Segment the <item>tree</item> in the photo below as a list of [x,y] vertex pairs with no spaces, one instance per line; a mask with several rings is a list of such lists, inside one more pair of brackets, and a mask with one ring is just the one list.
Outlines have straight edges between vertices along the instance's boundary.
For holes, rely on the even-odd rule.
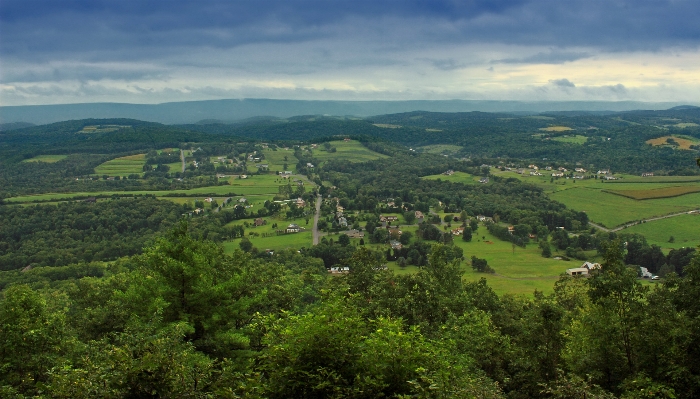
[[472,231],[472,232],[476,232],[478,229],[478,223],[475,219],[471,219],[473,220],[470,220],[469,225]]
[[472,229],[469,227],[464,227],[464,229],[462,235],[462,240],[466,242],[470,242],[472,239]]
[[541,240],[539,243],[539,248],[543,251],[541,252],[542,256],[542,257],[549,258],[550,258],[552,254],[551,249],[549,242],[545,239],[546,240]]
[[245,252],[249,252],[252,250],[253,246],[252,242],[247,238],[245,237],[243,237],[240,242],[239,245],[240,249],[244,251]]
[[668,241],[669,243],[673,243],[675,242],[675,238],[674,236],[670,236],[669,240]]
[[406,221],[406,223],[410,225],[414,223],[416,219],[415,214],[415,212],[410,211],[403,213],[404,218]]
[[471,264],[473,269],[478,272],[487,273],[495,273],[495,271],[489,266],[488,265],[486,260],[484,259],[480,259],[472,255],[471,260]]
[[348,235],[344,234],[340,234],[338,238],[338,244],[343,245],[341,246],[346,246],[350,244],[350,239]]

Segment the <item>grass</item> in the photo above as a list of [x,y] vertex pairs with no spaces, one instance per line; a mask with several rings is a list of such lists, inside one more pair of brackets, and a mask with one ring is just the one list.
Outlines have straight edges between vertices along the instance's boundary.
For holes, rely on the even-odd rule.
[[[263,152],[265,159],[260,163],[268,163],[270,171],[284,171],[284,163],[288,166],[287,170],[291,170],[294,171],[295,166],[298,162],[298,160],[294,155],[294,151],[290,149],[291,150],[284,150],[283,148],[279,148],[275,151],[271,149],[264,149]],[[287,157],[287,161],[284,160],[285,155]]]
[[692,193],[700,192],[700,186],[693,186],[688,185],[684,186],[681,186],[658,188],[643,190],[605,190],[603,191],[637,200],[641,200],[676,197],[682,195]]
[[143,171],[143,167],[145,163],[145,154],[138,154],[129,156],[117,158],[106,162],[100,165],[95,168],[95,173],[99,175],[118,176],[127,176],[131,174],[141,174]]
[[[696,214],[690,215],[682,215],[670,218],[653,221],[636,225],[622,231],[626,233],[638,233],[644,235],[650,244],[655,244],[666,250],[674,248],[689,247],[697,247],[700,243],[700,215]],[[668,242],[671,235],[675,239],[673,243]]]
[[322,161],[326,161],[331,159],[336,160],[342,160],[352,162],[364,162],[384,158],[388,158],[388,156],[370,150],[362,145],[359,141],[352,140],[348,141],[341,140],[337,141],[331,141],[330,144],[336,148],[336,152],[333,153],[322,150],[322,145],[317,149],[313,150],[313,157]]
[[389,124],[372,124],[375,126],[381,128],[387,128],[394,129],[403,127],[401,125]]
[[568,207],[580,211],[585,211],[591,221],[602,224],[607,227],[614,227],[630,221],[639,220],[694,209],[700,207],[700,193],[693,193],[678,197],[654,199],[640,201],[608,193],[601,190],[585,187],[577,187],[551,193],[550,198],[563,203]]
[[[495,270],[496,274],[477,273],[472,270],[468,261],[463,262],[465,281],[477,281],[482,278],[486,279],[489,285],[499,295],[506,294],[525,295],[530,296],[537,290],[547,293],[552,293],[554,284],[568,268],[578,267],[581,261],[573,261],[569,262],[542,257],[536,243],[527,244],[527,248],[516,247],[514,254],[511,243],[502,241],[489,234],[482,225],[474,234],[473,242],[464,242],[458,236],[453,243],[463,249],[465,258],[470,259],[472,255],[487,260],[489,265]],[[419,269],[413,265],[402,269],[394,262],[390,262],[388,266],[398,274],[415,273]]]
[[431,175],[422,177],[423,179],[449,181],[454,183],[473,184],[478,184],[480,177],[476,176],[463,172],[458,171],[451,175],[445,175],[441,174],[437,175]]
[[[246,228],[246,235],[256,248],[261,250],[268,249],[278,250],[287,248],[296,249],[303,247],[311,247],[313,243],[312,229],[313,225],[313,217],[309,217],[309,223],[307,224],[304,218],[290,220],[279,218],[269,217],[265,217],[267,224],[262,226]],[[274,234],[276,229],[285,229],[290,223],[295,223],[308,230],[298,233],[276,235]],[[224,242],[223,245],[225,253],[231,253],[234,249],[239,248],[240,239]],[[241,220],[229,223],[229,225],[235,225],[244,224]],[[261,237],[265,233],[270,233],[274,235],[268,237]],[[272,226],[275,222],[279,226],[275,229]],[[256,232],[260,236],[249,235]]]
[[566,136],[553,137],[552,140],[562,142],[576,144],[583,144],[587,141],[588,137],[587,136],[577,135],[570,136],[568,135],[564,135]]
[[64,159],[67,158],[67,155],[41,155],[28,159],[26,159],[20,162],[26,163],[35,162],[55,163]]

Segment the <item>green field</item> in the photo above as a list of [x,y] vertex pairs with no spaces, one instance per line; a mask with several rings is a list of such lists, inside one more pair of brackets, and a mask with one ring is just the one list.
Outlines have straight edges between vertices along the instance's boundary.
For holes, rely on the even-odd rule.
[[[482,225],[475,233],[472,242],[463,242],[460,237],[456,237],[454,244],[463,249],[465,259],[470,259],[472,255],[487,260],[489,265],[495,270],[496,274],[477,273],[472,270],[467,261],[462,262],[465,271],[464,276],[465,281],[477,281],[481,278],[486,278],[489,285],[500,295],[508,293],[513,294],[532,295],[535,290],[551,293],[555,282],[566,269],[579,266],[583,261],[565,261],[542,257],[536,243],[528,244],[527,248],[516,247],[514,255],[511,243],[502,241],[490,235]],[[390,262],[388,266],[398,274],[414,272],[418,270],[416,266],[409,266],[403,269],[397,266],[395,262]],[[484,242],[489,241],[493,243]]]
[[[289,248],[294,249],[299,249],[302,247],[311,247],[313,243],[312,229],[313,225],[313,215],[306,224],[306,219],[302,218],[289,220],[278,217],[263,217],[268,223],[262,226],[246,228],[245,233],[254,246],[261,250],[270,249],[277,250]],[[298,233],[276,235],[274,230],[280,230],[285,229],[290,223],[295,223],[308,230]],[[222,245],[226,253],[231,253],[235,249],[239,248],[240,239],[237,239],[225,242]],[[229,225],[236,225],[243,224],[244,221],[239,220],[229,223]],[[266,233],[271,233],[272,235],[268,237],[261,237]],[[271,226],[275,223],[279,224],[276,229]],[[259,236],[252,235],[249,233],[257,233]],[[249,223],[253,220],[247,220]]]
[[100,165],[95,168],[95,173],[99,175],[118,176],[127,176],[131,174],[141,174],[143,171],[143,167],[145,163],[145,154],[138,154],[129,156],[117,158],[106,162]]
[[585,211],[591,221],[602,224],[607,227],[614,227],[632,221],[700,208],[700,193],[694,193],[672,198],[641,200],[636,200],[604,192],[600,190],[586,187],[573,187],[567,190],[558,191],[549,195],[553,199],[563,203],[568,207],[580,211]]
[[[693,215],[683,215],[649,222],[636,225],[622,231],[626,233],[638,233],[644,235],[650,244],[655,244],[666,250],[674,248],[689,247],[697,247],[700,243],[700,215],[695,214]],[[674,243],[667,242],[672,235],[675,239]]]
[[[278,148],[276,151],[269,149],[264,149],[263,152],[265,159],[259,163],[263,164],[268,163],[270,171],[284,171],[284,164],[287,164],[287,170],[295,171],[296,164],[298,163],[298,159],[294,155],[294,151],[290,149],[286,150],[282,148]],[[287,161],[284,160],[285,155],[287,157]]]
[[561,142],[577,144],[583,144],[587,141],[588,137],[580,135],[574,135],[570,136],[567,135],[563,136],[553,137],[552,140]]
[[454,174],[448,176],[443,174],[426,176],[422,177],[423,179],[438,180],[447,181],[455,183],[472,184],[478,184],[480,177],[476,176],[463,172],[454,172]]
[[338,150],[333,153],[323,150],[321,145],[319,148],[313,150],[313,157],[322,161],[326,161],[331,159],[336,160],[343,160],[351,162],[364,162],[384,158],[388,158],[388,156],[372,151],[365,147],[358,141],[353,140],[346,142],[342,139],[337,141],[331,141],[330,144]]
[[37,162],[54,163],[62,160],[68,157],[66,156],[68,155],[41,155],[28,159],[26,159],[20,162],[26,163],[33,162]]

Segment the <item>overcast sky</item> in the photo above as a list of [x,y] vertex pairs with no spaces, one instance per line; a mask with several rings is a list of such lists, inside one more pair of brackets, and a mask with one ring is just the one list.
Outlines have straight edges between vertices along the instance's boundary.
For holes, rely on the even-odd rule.
[[523,100],[617,100],[700,102],[700,0],[679,0],[592,0],[326,1],[143,1],[0,0],[0,105],[105,102],[157,103],[171,101],[234,98],[330,99],[349,100],[468,99]]

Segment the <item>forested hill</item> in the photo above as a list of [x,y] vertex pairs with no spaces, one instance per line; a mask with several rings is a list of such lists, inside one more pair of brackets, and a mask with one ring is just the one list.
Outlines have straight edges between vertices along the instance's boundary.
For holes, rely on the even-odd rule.
[[[15,162],[19,159],[46,153],[61,154],[84,153],[118,153],[127,151],[168,147],[177,147],[180,142],[204,142],[223,141],[222,137],[201,132],[196,132],[178,127],[130,119],[86,119],[67,121],[0,132],[0,150],[4,155],[4,161]],[[228,139],[235,140],[235,136]]]

